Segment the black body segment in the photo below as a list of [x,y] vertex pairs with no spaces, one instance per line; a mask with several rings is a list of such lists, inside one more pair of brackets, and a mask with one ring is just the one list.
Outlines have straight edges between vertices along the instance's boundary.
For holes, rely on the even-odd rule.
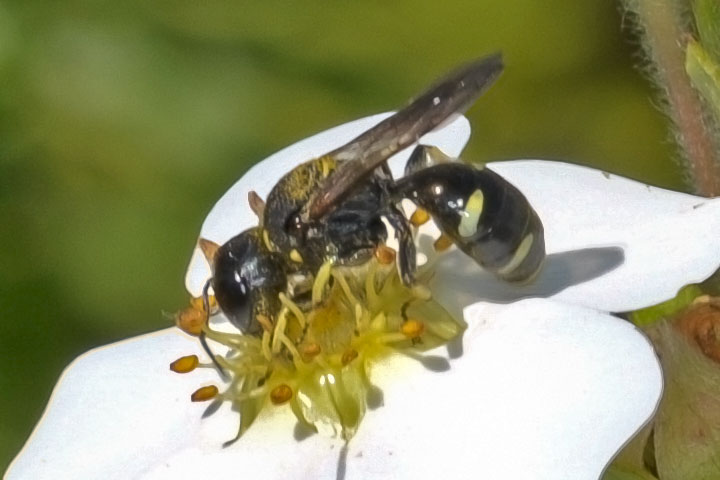
[[287,279],[285,264],[279,254],[271,252],[264,246],[261,229],[256,227],[245,231],[234,237],[219,248],[214,258],[212,285],[218,305],[233,325],[246,334],[261,334],[262,326],[257,320],[259,315],[264,315],[271,320],[279,310],[279,293],[286,289]]
[[514,282],[530,280],[539,270],[545,257],[544,235],[541,221],[522,193],[499,175],[487,169],[479,169],[464,163],[442,163],[418,171],[397,181],[393,188],[393,197],[397,199],[408,198],[429,212],[442,232],[449,236],[459,248],[482,266],[504,280]]

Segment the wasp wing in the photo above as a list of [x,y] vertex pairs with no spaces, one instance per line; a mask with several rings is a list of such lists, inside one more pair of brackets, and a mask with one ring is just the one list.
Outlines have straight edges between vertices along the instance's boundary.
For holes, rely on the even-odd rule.
[[312,219],[322,218],[355,184],[396,153],[418,141],[421,137],[441,124],[452,115],[462,113],[469,108],[500,74],[503,68],[501,54],[497,53],[480,59],[463,66],[435,84],[415,99],[406,107],[346,144],[326,154],[338,161],[340,165],[327,182],[322,185],[307,207],[307,215]]

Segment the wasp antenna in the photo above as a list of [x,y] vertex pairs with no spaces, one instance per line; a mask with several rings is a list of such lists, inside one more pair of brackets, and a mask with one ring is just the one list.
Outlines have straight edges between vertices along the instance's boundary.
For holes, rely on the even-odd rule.
[[253,190],[248,192],[248,201],[250,206],[252,210],[261,222],[262,222],[265,207],[265,203],[263,199]]
[[[215,355],[210,348],[207,342],[205,328],[200,332],[199,337],[202,347],[209,356],[211,360],[217,369],[220,376],[223,380],[228,380],[229,377],[223,368],[218,362]],[[202,294],[203,305],[206,317],[205,321],[205,325],[209,325],[210,312],[209,289],[211,285],[211,280],[208,280],[204,286]]]
[[212,265],[215,256],[217,252],[220,247],[220,245],[210,240],[201,237],[198,240],[198,245],[203,253],[207,261]]
[[318,191],[304,213],[311,219],[319,219],[331,209],[355,184],[396,153],[418,141],[422,136],[443,124],[446,120],[454,115],[464,113],[497,78],[503,70],[502,54],[497,53],[468,63],[437,82],[423,93],[411,101],[409,105],[341,147],[326,154],[341,163],[335,172]]

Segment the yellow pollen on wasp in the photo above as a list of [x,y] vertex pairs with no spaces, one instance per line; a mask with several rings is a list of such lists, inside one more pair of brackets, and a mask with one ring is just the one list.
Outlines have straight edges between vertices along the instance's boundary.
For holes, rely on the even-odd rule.
[[283,404],[287,402],[291,399],[293,395],[293,391],[291,387],[286,384],[280,384],[271,390],[270,394],[270,398],[271,402],[275,405],[279,405]]
[[410,319],[403,323],[400,329],[401,333],[407,337],[413,339],[419,338],[423,334],[425,327],[423,323],[414,319]]
[[414,225],[418,227],[426,223],[430,220],[430,216],[428,212],[423,208],[417,207],[413,213],[410,218],[410,222]]
[[191,394],[191,402],[202,402],[210,400],[217,396],[219,392],[218,388],[214,385],[210,385],[199,388]]
[[197,355],[190,355],[188,356],[184,356],[176,360],[170,364],[170,370],[177,373],[188,373],[194,370],[198,367],[199,361]]

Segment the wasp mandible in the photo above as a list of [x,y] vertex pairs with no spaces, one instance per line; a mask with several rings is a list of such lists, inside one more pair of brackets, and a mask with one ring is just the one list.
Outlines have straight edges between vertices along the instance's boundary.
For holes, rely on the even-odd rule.
[[264,201],[251,192],[249,203],[259,218],[259,225],[237,235],[216,249],[204,249],[211,263],[212,276],[205,288],[205,298],[211,286],[221,312],[244,334],[258,336],[271,327],[281,305],[280,297],[284,294],[301,305],[321,266],[329,262],[337,266],[361,265],[369,260],[389,237],[383,218],[392,226],[398,244],[397,264],[402,282],[409,286],[413,285],[417,266],[412,224],[399,207],[402,199],[409,199],[429,214],[442,232],[461,250],[483,267],[502,279],[511,282],[528,281],[539,271],[545,257],[545,245],[541,220],[521,192],[497,174],[487,169],[455,161],[433,146],[417,145],[408,161],[403,178],[393,179],[386,161],[396,153],[416,143],[421,137],[471,106],[503,71],[501,55],[495,54],[467,64],[436,83],[401,110],[343,146],[297,166],[281,178]]

